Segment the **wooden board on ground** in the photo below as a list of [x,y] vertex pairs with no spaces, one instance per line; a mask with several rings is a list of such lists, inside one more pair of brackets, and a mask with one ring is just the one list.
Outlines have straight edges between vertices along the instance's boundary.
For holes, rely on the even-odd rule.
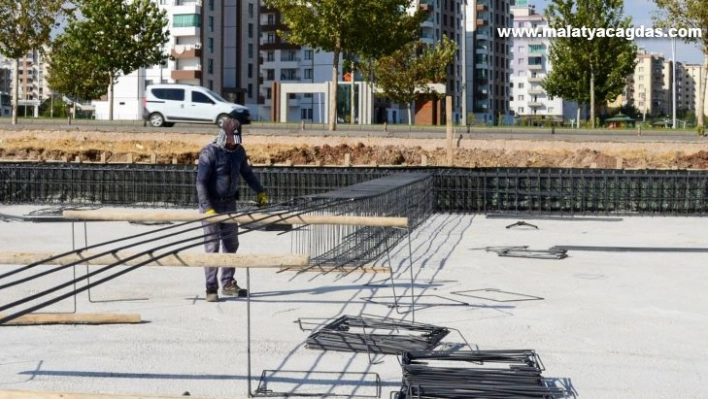
[[[136,324],[141,323],[141,318],[140,314],[118,314],[96,313],[32,313],[24,315],[0,325],[7,326],[34,325],[61,324],[86,324],[90,325],[109,324]],[[0,314],[0,318],[4,317]]]

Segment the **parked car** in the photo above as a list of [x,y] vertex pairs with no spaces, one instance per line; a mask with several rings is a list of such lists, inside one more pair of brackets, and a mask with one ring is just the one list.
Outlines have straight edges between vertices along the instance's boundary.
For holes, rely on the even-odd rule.
[[193,123],[213,123],[221,126],[223,120],[233,113],[242,124],[251,124],[250,113],[247,107],[229,102],[213,91],[201,86],[185,84],[157,84],[147,86],[143,100],[143,118],[153,127],[172,127],[176,122]]

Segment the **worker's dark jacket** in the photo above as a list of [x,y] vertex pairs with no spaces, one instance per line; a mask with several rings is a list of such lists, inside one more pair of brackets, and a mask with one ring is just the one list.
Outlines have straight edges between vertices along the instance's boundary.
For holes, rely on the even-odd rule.
[[201,149],[199,159],[197,177],[197,190],[199,206],[202,212],[210,208],[214,209],[218,212],[235,205],[239,186],[239,177],[242,176],[246,182],[255,192],[259,193],[265,191],[247,161],[247,155],[243,146],[239,145],[234,150],[229,150],[212,143]]

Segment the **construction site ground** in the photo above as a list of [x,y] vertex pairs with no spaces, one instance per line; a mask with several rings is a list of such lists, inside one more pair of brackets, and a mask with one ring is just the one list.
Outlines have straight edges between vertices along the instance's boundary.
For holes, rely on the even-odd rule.
[[[456,134],[453,144],[454,166],[463,167],[552,167],[654,169],[708,169],[708,144],[700,140],[689,141],[660,141],[645,137],[630,141],[593,140],[592,136],[578,140],[498,138],[480,139],[473,134]],[[215,133],[183,133],[177,127],[156,132],[131,132],[78,130],[5,130],[0,132],[0,161],[50,161],[123,163],[138,162],[194,164],[200,149],[214,138]],[[263,135],[247,132],[243,136],[252,164],[319,165],[448,165],[447,143],[443,132],[439,138],[413,138],[387,137],[381,134],[369,135],[363,132],[354,136],[328,136],[325,131],[320,135],[290,133]]]
[[[542,250],[558,245],[637,247],[707,248],[708,229],[702,217],[631,217],[597,220],[523,219],[532,225],[506,228],[517,221],[476,215],[436,214],[411,234],[411,256],[405,242],[392,250],[392,263],[397,294],[407,306],[392,307],[392,286],[387,274],[362,273],[338,274],[279,272],[272,269],[251,270],[251,367],[254,391],[263,370],[278,370],[268,386],[272,393],[282,392],[376,397],[372,376],[357,373],[376,373],[381,377],[382,399],[401,387],[401,368],[395,356],[371,358],[365,353],[329,352],[305,348],[303,343],[311,331],[302,331],[297,320],[316,324],[341,315],[374,315],[438,325],[457,330],[444,339],[441,348],[465,348],[465,341],[478,349],[535,349],[545,365],[544,376],[584,398],[705,398],[708,378],[708,301],[704,300],[708,270],[703,252],[672,252],[569,251],[566,259],[538,259],[502,257],[486,247],[521,246]],[[119,325],[0,326],[0,398],[16,398],[9,391],[137,395],[189,396],[200,398],[246,398],[248,393],[247,304],[244,298],[230,298],[217,303],[204,302],[204,274],[200,268],[142,268],[93,288],[90,303],[86,291],[71,299],[42,310],[46,312],[139,313],[143,323]],[[0,251],[61,252],[86,244],[94,244],[159,228],[124,222],[89,222],[84,236],[83,224],[0,221]],[[241,236],[241,253],[290,254],[292,235],[271,231],[257,231]],[[0,305],[22,298],[86,272],[84,267],[62,271],[35,283],[0,290]],[[0,213],[25,216],[39,207],[3,206]],[[240,283],[245,284],[245,270],[236,271]],[[416,280],[411,292],[410,271]]]

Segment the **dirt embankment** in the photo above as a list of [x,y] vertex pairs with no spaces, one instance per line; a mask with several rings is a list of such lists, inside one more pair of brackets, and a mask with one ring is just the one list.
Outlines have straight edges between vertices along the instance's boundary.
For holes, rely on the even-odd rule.
[[[708,169],[708,144],[698,143],[638,142],[575,142],[528,140],[479,140],[471,138],[463,138],[455,141],[454,166],[471,167],[561,167],[681,169]],[[213,139],[213,135],[166,133],[138,133],[46,131],[4,131],[0,137],[0,160],[46,160],[122,163],[129,162],[143,162],[193,164],[197,159],[199,150]],[[447,159],[445,139],[405,139],[381,137],[360,138],[350,137],[261,136],[249,135],[244,142],[253,164],[344,165],[347,159],[353,165],[447,165]]]

